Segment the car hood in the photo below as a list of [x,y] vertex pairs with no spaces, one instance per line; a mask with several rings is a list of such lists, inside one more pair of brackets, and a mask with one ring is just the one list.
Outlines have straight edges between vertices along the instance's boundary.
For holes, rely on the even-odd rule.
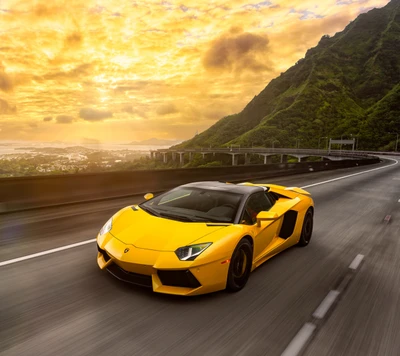
[[110,233],[116,238],[125,244],[132,245],[138,248],[155,250],[160,251],[174,251],[178,248],[193,243],[197,240],[226,227],[226,225],[208,224],[201,222],[183,222],[154,216],[138,208],[132,207],[127,207],[118,212],[113,218],[113,224]]

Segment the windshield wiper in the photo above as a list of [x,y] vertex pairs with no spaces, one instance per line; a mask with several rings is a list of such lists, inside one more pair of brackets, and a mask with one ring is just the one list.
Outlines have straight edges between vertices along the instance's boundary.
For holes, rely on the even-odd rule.
[[162,216],[159,213],[152,209],[151,208],[140,205],[139,206],[140,208],[146,212],[152,215],[159,217]]

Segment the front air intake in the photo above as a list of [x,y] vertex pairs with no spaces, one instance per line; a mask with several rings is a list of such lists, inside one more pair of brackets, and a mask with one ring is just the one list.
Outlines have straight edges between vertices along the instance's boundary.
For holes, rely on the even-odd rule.
[[97,244],[98,249],[98,253],[99,252],[103,255],[105,262],[108,262],[110,259],[110,257],[105,250],[101,249]]
[[157,273],[163,285],[168,286],[191,288],[193,289],[202,286],[199,282],[189,270],[158,270]]

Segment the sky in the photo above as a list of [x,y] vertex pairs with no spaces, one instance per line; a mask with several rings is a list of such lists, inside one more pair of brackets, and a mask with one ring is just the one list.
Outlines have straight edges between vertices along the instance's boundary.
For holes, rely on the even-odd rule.
[[83,1],[67,0],[28,1],[0,0],[0,140],[73,141],[98,140],[102,142],[129,142],[152,138],[185,140],[206,129],[222,117],[238,112],[274,78],[302,59],[308,49],[317,45],[322,35],[333,35],[341,30],[361,13],[387,4],[389,0],[249,0],[211,1],[195,0],[169,1],[87,0]]

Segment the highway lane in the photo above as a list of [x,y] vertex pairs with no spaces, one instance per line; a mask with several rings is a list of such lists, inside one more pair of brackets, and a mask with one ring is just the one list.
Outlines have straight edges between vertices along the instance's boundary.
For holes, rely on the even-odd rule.
[[[388,168],[309,188],[316,202],[315,226],[313,239],[307,248],[293,248],[272,259],[253,273],[246,288],[238,294],[219,293],[195,298],[180,298],[155,294],[120,282],[98,269],[95,262],[95,243],[6,266],[0,268],[0,353],[6,355],[105,355],[111,353],[122,355],[279,355],[343,274],[356,255],[361,253],[366,256],[360,270],[306,351],[311,355],[364,355],[372,347],[371,355],[397,354],[400,286],[398,271],[399,234],[400,164]],[[15,214],[1,216],[3,223],[1,233],[1,261],[37,251],[37,243],[42,250],[93,237],[110,212],[115,211],[122,199],[108,204],[97,203],[94,212],[88,205],[75,208],[51,209],[21,214],[18,219]],[[335,171],[269,180],[282,184],[303,186],[353,172]],[[382,222],[385,215],[391,215],[391,223]],[[363,348],[359,347],[368,335],[369,341]],[[390,303],[382,303],[389,294]],[[369,170],[374,166],[355,170]],[[368,324],[368,332],[363,328]]]
[[[0,262],[6,260],[82,241],[95,237],[99,229],[108,219],[112,215],[122,207],[143,201],[143,195],[90,203],[46,208],[0,215]],[[380,164],[369,166],[336,170],[332,171],[320,172],[268,179],[268,182],[290,186],[301,186],[313,184],[346,175],[386,166],[393,163],[390,161],[385,161]]]

